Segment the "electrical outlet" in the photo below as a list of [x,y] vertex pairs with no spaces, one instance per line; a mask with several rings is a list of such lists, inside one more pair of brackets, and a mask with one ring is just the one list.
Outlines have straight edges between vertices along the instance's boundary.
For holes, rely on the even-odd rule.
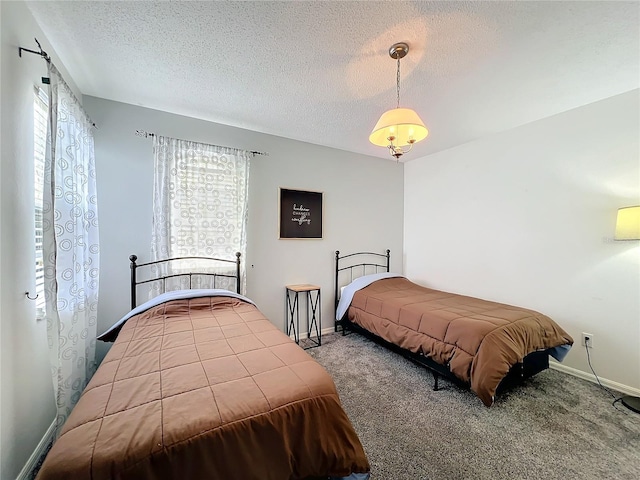
[[582,346],[586,346],[588,348],[593,348],[593,336],[592,334],[583,332],[582,335]]

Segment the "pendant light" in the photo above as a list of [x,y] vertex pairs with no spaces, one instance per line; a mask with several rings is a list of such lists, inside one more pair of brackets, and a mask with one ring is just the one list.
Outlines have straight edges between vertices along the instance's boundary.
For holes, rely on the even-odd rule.
[[378,146],[387,147],[391,155],[397,159],[404,154],[411,150],[413,144],[422,140],[427,137],[428,131],[423,122],[414,110],[407,108],[400,108],[400,59],[406,56],[409,50],[409,46],[405,43],[396,43],[390,47],[389,52],[390,57],[397,60],[397,107],[382,114],[369,137],[370,142]]

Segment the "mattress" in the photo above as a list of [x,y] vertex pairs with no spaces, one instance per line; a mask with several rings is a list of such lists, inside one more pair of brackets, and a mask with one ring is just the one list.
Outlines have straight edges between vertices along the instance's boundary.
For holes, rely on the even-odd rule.
[[195,479],[206,478],[232,480],[301,479],[311,477],[339,477],[369,472],[369,465],[361,444],[341,404],[333,381],[324,369],[266,318],[255,306],[240,299],[226,296],[174,299],[152,307],[128,319],[122,327],[113,346],[86,388],[39,472],[38,480],[124,479],[153,480],[185,478]]

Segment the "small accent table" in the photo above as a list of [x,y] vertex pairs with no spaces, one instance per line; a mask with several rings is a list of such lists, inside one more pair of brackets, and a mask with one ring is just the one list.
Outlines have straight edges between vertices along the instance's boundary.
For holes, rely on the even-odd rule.
[[[306,293],[307,333],[307,338],[312,345],[304,348],[311,348],[321,345],[321,294],[319,286],[304,284],[298,284],[296,285],[286,285],[286,291],[285,304],[286,310],[286,333],[290,337],[292,329],[296,343],[300,344],[299,293]],[[315,340],[310,336],[314,328],[316,336]],[[313,292],[315,292],[315,299],[314,297]]]

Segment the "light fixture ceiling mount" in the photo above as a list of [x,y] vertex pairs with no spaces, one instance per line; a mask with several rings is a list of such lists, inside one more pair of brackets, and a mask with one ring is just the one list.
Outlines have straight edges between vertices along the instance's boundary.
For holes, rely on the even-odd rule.
[[409,46],[405,43],[401,42],[395,44],[390,47],[389,51],[389,55],[394,59],[401,59],[405,57],[409,50]]
[[389,53],[391,58],[397,60],[397,105],[395,109],[389,110],[382,114],[369,137],[370,142],[378,146],[387,147],[391,155],[397,159],[412,149],[413,144],[422,140],[427,137],[428,131],[423,122],[414,110],[407,108],[400,108],[400,59],[404,58],[409,52],[408,44],[401,42],[390,46]]

